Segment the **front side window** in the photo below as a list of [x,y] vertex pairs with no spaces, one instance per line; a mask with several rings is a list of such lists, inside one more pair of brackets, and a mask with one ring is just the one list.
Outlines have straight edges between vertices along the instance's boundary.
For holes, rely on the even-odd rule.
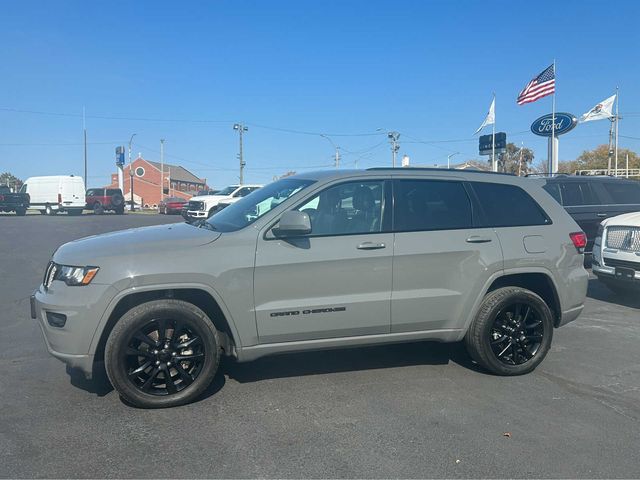
[[422,180],[397,180],[394,184],[394,231],[400,232],[405,231],[443,230],[467,228],[472,228],[472,212],[471,203],[462,183],[454,181]]
[[382,232],[384,181],[358,181],[344,183],[327,188],[297,208],[309,215],[311,222],[311,236],[327,236]]
[[486,217],[481,222],[482,227],[502,227],[548,225],[551,221],[534,199],[521,188],[513,185],[499,184],[495,183],[473,182],[471,185],[477,196],[481,207]]
[[257,189],[257,187],[244,187],[239,190],[232,196],[237,197],[244,197],[248,195],[250,193]]
[[20,189],[20,193],[26,193],[27,191],[27,185],[25,182],[25,185],[24,183]]
[[250,195],[243,198],[221,210],[210,218],[206,223],[212,230],[224,232],[232,232],[245,227],[251,224],[284,201],[296,194],[313,183],[313,180],[297,179],[288,178],[280,180],[270,184],[256,191],[254,195]]
[[237,184],[236,186],[229,186],[217,193],[217,195],[224,196],[228,196],[232,194],[238,188]]
[[603,182],[603,186],[615,204],[640,204],[640,184],[630,183],[615,181]]

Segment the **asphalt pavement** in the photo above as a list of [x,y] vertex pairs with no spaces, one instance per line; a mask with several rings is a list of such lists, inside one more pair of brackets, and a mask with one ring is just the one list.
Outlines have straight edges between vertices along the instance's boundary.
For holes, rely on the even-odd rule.
[[125,405],[103,376],[91,381],[67,373],[63,364],[47,354],[39,328],[29,315],[29,295],[41,281],[46,263],[57,246],[80,237],[126,228],[180,221],[177,216],[131,214],[71,217],[62,214],[54,217],[0,215],[0,366],[0,477],[298,477],[608,477],[640,477],[640,296],[624,299],[612,294],[594,279],[590,282],[586,310],[576,322],[555,331],[552,349],[543,364],[532,374],[507,379],[483,373],[471,363],[460,345],[421,343],[275,356],[242,365],[225,360],[214,382],[203,397],[191,405],[165,410],[141,410]]

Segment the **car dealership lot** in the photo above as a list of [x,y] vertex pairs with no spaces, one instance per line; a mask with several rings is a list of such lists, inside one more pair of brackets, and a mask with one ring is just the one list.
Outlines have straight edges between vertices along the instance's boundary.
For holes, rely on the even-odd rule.
[[29,316],[29,294],[40,283],[46,263],[57,246],[76,238],[126,228],[181,221],[179,217],[133,214],[73,217],[64,215],[54,217],[1,215],[0,261],[2,312],[0,316],[0,360],[4,368],[0,381],[0,475],[8,477],[519,477],[640,477],[640,350],[640,301],[615,297],[594,279],[590,283],[586,310],[577,321],[556,331],[550,355],[534,373],[521,377],[494,377],[476,370],[461,346],[423,343],[287,355],[240,364],[227,361],[204,397],[188,406],[164,410],[138,410],[123,404],[104,378],[90,381],[66,373],[64,365],[47,354],[39,328]]

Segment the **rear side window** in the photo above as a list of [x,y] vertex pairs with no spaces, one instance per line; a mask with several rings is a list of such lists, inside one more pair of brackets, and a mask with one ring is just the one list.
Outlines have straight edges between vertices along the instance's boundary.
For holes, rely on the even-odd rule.
[[603,186],[604,188],[610,196],[613,202],[617,204],[640,204],[640,184],[613,181],[611,182],[603,182]]
[[551,221],[534,199],[520,187],[512,185],[475,182],[471,184],[477,196],[485,217],[480,222],[482,227],[502,227],[544,225],[552,223]]
[[88,189],[86,193],[87,196],[94,196],[98,195],[98,193],[97,189]]
[[562,206],[595,205],[599,203],[599,202],[590,185],[588,182],[560,182],[560,188],[562,199]]
[[107,189],[106,191],[106,195],[109,196],[117,195],[120,194],[120,190],[118,189]]
[[394,230],[398,232],[407,231],[442,230],[472,228],[472,210],[470,200],[462,183],[451,181],[425,180],[396,180],[394,184]]
[[562,204],[560,193],[559,185],[556,183],[548,183],[543,186],[543,187],[558,203]]

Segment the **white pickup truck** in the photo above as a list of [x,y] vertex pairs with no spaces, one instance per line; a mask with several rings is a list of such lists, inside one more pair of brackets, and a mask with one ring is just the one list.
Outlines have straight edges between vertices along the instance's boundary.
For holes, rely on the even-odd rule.
[[640,212],[632,212],[609,218],[603,221],[600,226],[594,243],[592,269],[593,273],[608,287],[615,292],[622,294],[640,290]]
[[232,203],[263,186],[254,184],[250,185],[245,184],[243,185],[230,185],[214,195],[199,196],[193,197],[189,201],[186,207],[182,212],[183,217],[188,222],[206,219],[215,213],[217,207],[220,202]]

